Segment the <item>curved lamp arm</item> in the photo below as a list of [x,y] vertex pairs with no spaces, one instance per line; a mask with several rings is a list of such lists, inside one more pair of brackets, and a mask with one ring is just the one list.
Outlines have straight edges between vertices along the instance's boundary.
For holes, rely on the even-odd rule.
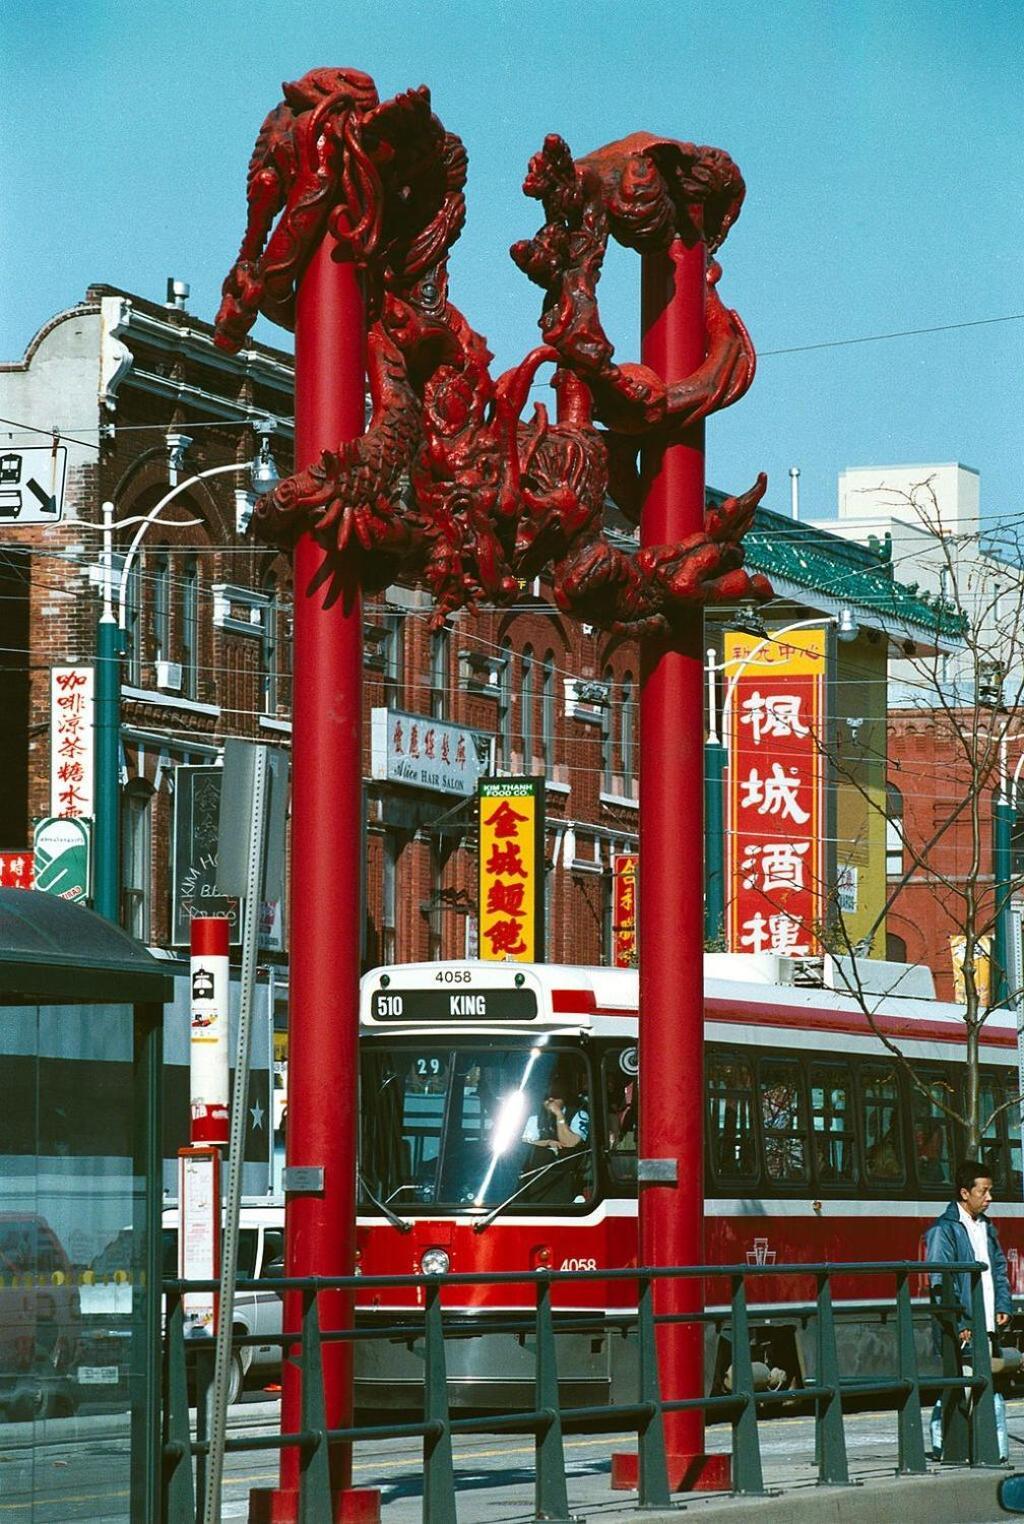
[[[138,527],[125,554],[118,585],[117,600],[117,622],[123,632],[125,628],[125,599],[131,568],[141,542],[151,525],[158,521],[159,512],[177,496],[205,479],[225,473],[250,470],[250,462],[233,462],[229,464],[207,468],[175,486],[159,500],[149,512],[138,521]],[[197,523],[202,520],[191,520],[184,522]],[[184,524],[179,520],[174,520],[174,524]],[[125,523],[136,522],[127,519]]]

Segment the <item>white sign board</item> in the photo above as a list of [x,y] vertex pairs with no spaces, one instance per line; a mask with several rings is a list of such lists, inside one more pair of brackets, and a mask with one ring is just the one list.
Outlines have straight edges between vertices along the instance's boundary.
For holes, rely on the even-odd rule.
[[67,450],[65,446],[40,445],[0,452],[0,522],[8,522],[20,525],[54,523],[62,521],[67,461]]
[[51,671],[51,816],[67,818],[90,817],[94,816],[94,672],[91,666],[53,667]]
[[371,778],[450,795],[471,796],[476,793],[478,780],[489,772],[490,739],[485,733],[419,715],[388,708],[374,708],[371,712]]
[[[219,1276],[220,1182],[218,1149],[179,1150],[179,1200],[178,1273],[180,1278],[192,1280],[213,1280]],[[210,1291],[188,1293],[185,1297],[186,1336],[213,1336],[216,1327],[217,1293]]]

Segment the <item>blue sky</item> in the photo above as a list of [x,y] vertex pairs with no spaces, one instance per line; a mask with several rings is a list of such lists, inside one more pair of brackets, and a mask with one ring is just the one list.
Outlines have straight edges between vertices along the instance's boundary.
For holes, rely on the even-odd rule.
[[[512,363],[535,343],[538,294],[507,257],[509,243],[536,230],[540,209],[519,191],[527,161],[549,131],[561,132],[577,155],[638,128],[721,146],[739,162],[749,188],[744,212],[724,249],[722,295],[746,320],[762,358],[752,392],[708,427],[708,478],[715,486],[738,491],[767,469],[770,505],[788,510],[788,467],[799,464],[805,516],[834,513],[837,472],[849,465],[959,460],[982,471],[982,509],[991,520],[1020,514],[1024,323],[1015,320],[836,348],[835,341],[1024,313],[1022,184],[1024,11],[1017,0],[729,0],[595,0],[569,5],[553,0],[433,0],[303,5],[267,0],[166,3],[114,0],[24,1],[5,10],[5,130],[0,155],[6,218],[0,253],[0,360],[17,359],[39,324],[101,280],[162,301],[168,273],[192,283],[191,310],[210,319],[243,230],[245,170],[256,130],[285,80],[320,65],[353,65],[373,74],[382,97],[427,82],[440,117],[467,142],[469,223],[452,261],[452,297],[495,349],[498,369]],[[607,266],[602,307],[621,358],[637,358],[637,258],[620,250]],[[262,323],[257,336],[287,344],[288,337]]]

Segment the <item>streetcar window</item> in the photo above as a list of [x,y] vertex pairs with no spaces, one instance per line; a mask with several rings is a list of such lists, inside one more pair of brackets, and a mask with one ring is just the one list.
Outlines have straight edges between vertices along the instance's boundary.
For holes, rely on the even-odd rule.
[[979,1101],[982,1138],[979,1156],[990,1170],[996,1192],[1019,1199],[1021,1190],[1020,1167],[1021,1152],[1020,1141],[1019,1108],[1013,1105],[996,1115],[997,1108],[1018,1095],[1016,1082],[1007,1087],[1003,1074],[987,1070],[980,1077]]
[[757,1175],[756,1144],[754,1126],[754,1098],[756,1093],[751,1065],[748,1061],[733,1054],[712,1052],[709,1056],[707,1078],[707,1151],[714,1177],[720,1181],[749,1181]]
[[810,1108],[816,1178],[821,1185],[851,1185],[857,1183],[858,1175],[854,1142],[854,1123],[850,1072],[846,1064],[811,1065],[810,1076]]
[[634,1044],[606,1054],[603,1065],[606,1126],[607,1130],[606,1153],[608,1172],[613,1181],[635,1185],[637,1177],[638,1097],[637,1049]]
[[593,1196],[590,1087],[586,1063],[581,1053],[539,1045],[495,1048],[479,1044],[446,1048],[365,1045],[362,1058],[361,1125],[361,1174],[369,1193],[401,1215],[417,1208],[490,1207],[516,1198],[510,1209],[536,1209],[539,1203],[582,1206]]
[[952,1185],[955,1150],[952,1118],[947,1108],[956,1108],[958,1099],[953,1086],[947,1079],[935,1073],[915,1076],[919,1083],[912,1085],[912,1105],[915,1160],[918,1183],[923,1186],[947,1187]]
[[781,1183],[806,1181],[808,1174],[806,1116],[798,1064],[780,1060],[762,1060],[760,1067],[761,1093],[761,1116],[765,1169],[770,1179]]
[[872,1183],[886,1185],[900,1185],[905,1179],[904,1147],[900,1125],[899,1083],[896,1069],[871,1065],[864,1068],[861,1075],[861,1120],[866,1178]]

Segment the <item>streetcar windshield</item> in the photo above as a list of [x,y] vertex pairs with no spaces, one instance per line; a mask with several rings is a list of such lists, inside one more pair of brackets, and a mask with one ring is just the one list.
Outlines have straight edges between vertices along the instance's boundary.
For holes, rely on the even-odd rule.
[[[461,1045],[365,1045],[362,1052],[361,1174],[368,1192],[403,1216],[416,1209],[466,1209],[494,1207],[520,1191],[509,1211],[584,1204],[593,1196],[590,1089],[587,1064],[580,1052],[543,1045],[483,1045],[478,1042]],[[546,1168],[556,1159],[565,1161],[557,1171]]]

